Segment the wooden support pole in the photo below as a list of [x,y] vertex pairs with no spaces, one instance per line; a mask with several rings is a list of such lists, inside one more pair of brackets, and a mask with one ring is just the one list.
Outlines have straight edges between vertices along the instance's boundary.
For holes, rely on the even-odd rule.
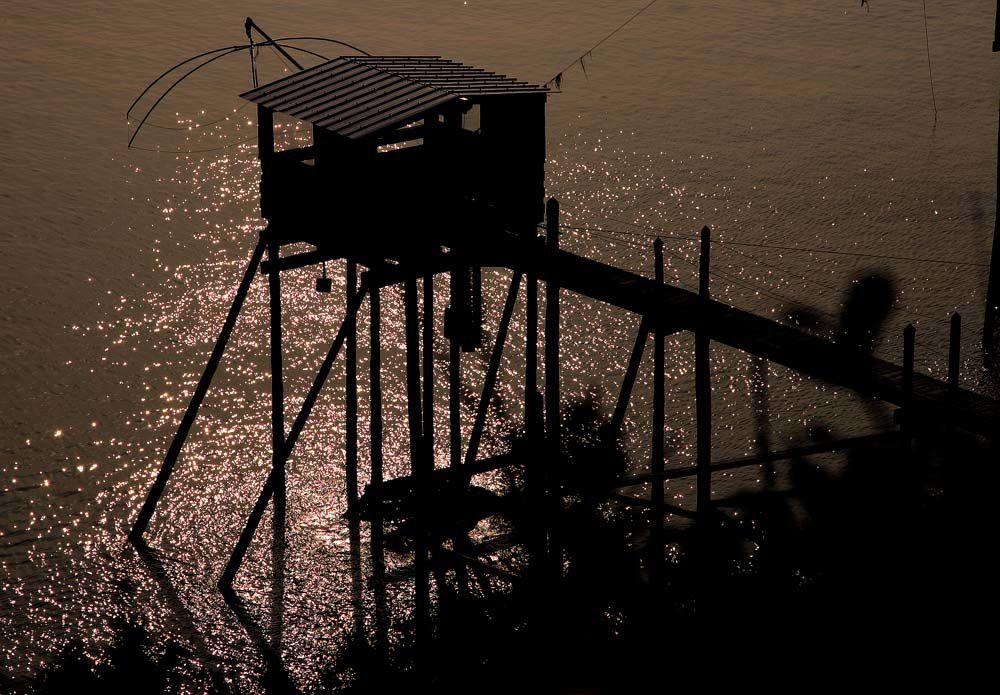
[[426,273],[423,280],[423,426],[424,458],[423,467],[425,472],[434,470],[434,400],[435,396],[434,381],[434,282],[432,273]]
[[949,388],[953,391],[957,391],[959,387],[960,367],[961,337],[961,315],[956,312],[952,314],[950,322],[950,336],[948,362],[948,382]]
[[[366,282],[362,282],[355,299],[315,377],[312,385],[284,442],[283,456],[286,461],[306,424],[320,392],[345,341],[350,323],[354,320],[364,294],[368,291]],[[273,465],[231,555],[226,567],[219,581],[219,588],[225,591],[229,590],[240,567],[269,501],[283,477],[283,467],[277,467]]]
[[631,395],[641,362],[645,346],[650,333],[650,321],[648,317],[644,316],[640,323],[620,391],[615,410],[612,416],[611,423],[612,432],[616,434],[620,433],[626,416]]
[[[710,346],[707,331],[700,327],[695,333],[696,418],[697,422],[697,480],[696,509],[700,519],[704,519],[710,511],[711,499],[711,440],[712,432]],[[699,298],[703,306],[701,319],[705,320],[705,309],[710,299],[710,230],[706,225],[701,232],[699,275]]]
[[407,407],[410,443],[411,465],[411,474],[417,475],[421,469],[419,462],[423,455],[422,438],[421,398],[419,350],[418,300],[416,278],[407,278],[404,283],[404,312]]
[[[538,433],[534,431],[538,415],[534,410],[537,404],[538,388],[537,374],[538,370],[538,283],[537,272],[529,270],[526,275],[525,302],[525,361],[524,384],[524,426],[525,432],[529,438]],[[536,242],[536,237],[531,239]]]
[[[559,202],[554,198],[549,198],[546,208],[546,238],[547,256],[552,266],[552,271],[548,274],[546,284],[545,357],[545,423],[547,439],[550,445],[550,456],[558,457],[560,452],[560,385],[559,370],[560,314],[559,283],[554,270],[554,261],[559,251]],[[556,458],[549,463],[554,466],[559,462]]]
[[[990,362],[995,356],[997,329],[997,318],[1000,313],[1000,123],[998,123],[997,156],[997,195],[995,211],[994,228],[991,251],[990,268],[987,282],[982,339],[982,348]],[[995,35],[994,42],[994,52],[998,42],[1000,35]],[[1000,4],[998,4],[998,23],[1000,23]]]
[[[408,278],[404,283],[404,307],[407,405],[410,438],[411,472],[417,484],[418,513],[414,544],[416,642],[418,653],[425,647],[429,623],[429,594],[428,551],[424,520],[424,513],[428,502],[425,481],[425,448],[423,442],[421,407],[418,292],[415,278]],[[418,668],[421,660],[418,654]]]
[[[562,484],[558,477],[561,466],[560,359],[560,286],[554,264],[559,253],[559,202],[554,198],[549,198],[546,208],[546,256],[549,267],[546,282],[545,352],[545,427],[547,467],[549,474],[542,489],[548,496],[546,503],[554,523],[562,509]],[[552,578],[558,580],[562,575],[562,548],[557,523],[550,525],[548,552],[545,560]]]
[[903,339],[903,364],[902,387],[903,395],[902,426],[908,441],[913,432],[913,424],[912,401],[915,343],[915,328],[911,323],[904,328]]
[[381,485],[383,478],[383,423],[381,377],[381,329],[380,290],[374,286],[370,291],[369,302],[370,310],[369,329],[370,333],[369,356],[370,443],[371,485]]
[[[281,288],[280,273],[272,273],[268,278],[270,309],[270,359],[272,415],[272,472],[275,478],[272,494],[273,505],[272,526],[272,572],[273,576],[272,627],[276,649],[280,654],[280,638],[283,619],[284,567],[285,528],[286,522],[286,481],[285,472],[287,456],[285,428],[282,331]],[[268,260],[276,260],[280,254],[280,244],[273,237],[268,243]]]
[[[369,408],[370,460],[371,466],[370,477],[372,486],[381,486],[383,482],[383,426],[381,376],[381,328],[380,289],[375,285],[370,289],[369,302],[370,311],[369,324]],[[378,658],[384,657],[387,650],[387,617],[385,587],[384,529],[381,514],[381,505],[377,503],[370,525],[370,549],[375,601],[375,647]]]
[[[450,467],[458,467],[461,463],[462,442],[461,423],[461,342],[456,329],[448,325],[449,353],[449,413]],[[450,279],[450,303],[446,315],[446,324],[451,322],[458,315],[461,298],[460,282],[457,271],[452,271]]]
[[261,235],[253,251],[228,313],[210,356],[165,457],[162,466],[132,527],[128,537],[132,543],[140,543],[142,539],[179,456],[180,452],[194,422],[220,362],[264,252],[266,230]]
[[517,270],[513,274],[495,339],[494,345],[488,365],[473,427],[470,435],[468,448],[465,459],[465,465],[475,463],[490,403],[494,392],[506,339],[516,303],[522,277],[522,272]]
[[[654,340],[654,369],[652,431],[650,473],[657,478],[651,483],[652,520],[650,549],[651,553],[651,573],[658,580],[661,575],[663,556],[664,490],[664,482],[662,478],[664,467],[665,411],[665,380],[664,347],[665,339],[662,321],[657,316],[655,321]],[[662,290],[664,279],[663,254],[663,242],[659,237],[654,240],[654,275],[658,290]]]
[[[345,410],[346,426],[345,439],[347,500],[349,509],[355,505],[358,499],[358,398],[357,375],[357,317],[355,312],[353,319],[349,321],[345,345]],[[346,263],[345,316],[348,312],[357,292],[357,263],[348,259]]]

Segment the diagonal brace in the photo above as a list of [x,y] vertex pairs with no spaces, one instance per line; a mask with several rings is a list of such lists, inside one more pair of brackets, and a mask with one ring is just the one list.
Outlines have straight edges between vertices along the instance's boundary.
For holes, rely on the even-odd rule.
[[261,262],[266,243],[266,234],[262,232],[261,237],[253,251],[251,257],[212,352],[166,455],[160,470],[134,523],[129,534],[129,540],[134,544],[140,543],[161,497],[184,444],[212,381],[245,300],[251,283]]
[[644,316],[638,329],[636,338],[623,381],[618,400],[611,422],[612,433],[620,433],[623,424],[633,388],[641,362],[643,354],[650,332],[650,318]]
[[518,295],[523,273],[519,269],[513,273],[487,371],[472,430],[470,434],[469,442],[465,459],[465,465],[470,465],[476,461],[480,442],[482,436],[489,404],[494,391],[506,338]]

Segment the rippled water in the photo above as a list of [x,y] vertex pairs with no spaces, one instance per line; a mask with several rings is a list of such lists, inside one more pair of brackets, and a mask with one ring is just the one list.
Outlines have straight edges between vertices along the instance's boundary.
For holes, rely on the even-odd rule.
[[[0,419],[0,652],[11,675],[37,668],[69,639],[79,637],[96,653],[114,617],[139,613],[151,626],[192,646],[202,663],[245,664],[240,676],[248,687],[265,667],[257,641],[216,593],[213,584],[269,467],[266,289],[255,283],[218,376],[151,529],[151,544],[163,550],[165,576],[152,573],[122,542],[208,354],[259,225],[256,206],[258,168],[252,143],[183,156],[128,150],[124,110],[146,82],[175,61],[201,50],[241,41],[244,11],[275,35],[328,34],[384,54],[438,54],[541,82],[645,3],[556,2],[470,2],[287,2],[280,9],[155,2],[49,3],[44,8],[4,7],[5,60],[0,68],[6,155],[0,162],[3,222]],[[962,311],[966,327],[963,385],[981,389],[976,351],[995,201],[996,77],[991,50],[993,8],[989,1],[929,3],[928,24],[938,115],[934,121],[919,3],[876,1],[868,13],[851,0],[688,3],[663,1],[564,75],[563,92],[549,98],[547,189],[561,200],[567,225],[605,230],[569,232],[566,247],[630,269],[649,272],[652,235],[690,236],[707,223],[721,239],[781,246],[850,250],[872,256],[843,256],[745,246],[715,246],[713,293],[737,306],[778,318],[795,305],[810,306],[827,334],[836,326],[843,292],[860,273],[877,270],[893,276],[899,295],[878,352],[893,359],[905,323],[918,325],[918,365],[936,375],[943,371],[949,312]],[[268,544],[256,545],[238,583],[254,622],[280,630],[286,667],[302,685],[313,682],[324,659],[370,609],[357,613],[351,599],[350,543],[344,513],[342,386],[336,370],[290,463],[289,539],[283,616],[271,611]],[[209,150],[253,137],[252,112],[235,97],[250,81],[244,55],[188,81],[156,113],[135,144],[160,150]],[[619,383],[636,328],[635,318],[567,295],[564,312],[566,398],[603,397]],[[817,424],[847,434],[878,430],[887,412],[820,384],[774,367],[769,373],[772,441],[797,442]],[[287,407],[294,413],[343,312],[341,266],[333,265],[334,295],[315,294],[312,270],[286,274]],[[720,347],[714,351],[716,458],[750,454],[757,433],[750,395],[755,367],[750,358]],[[388,472],[406,471],[400,295],[389,290],[383,303]],[[670,461],[686,465],[693,455],[692,340],[682,335],[667,339]],[[518,350],[511,350],[500,379],[505,406],[494,411],[483,453],[502,450],[504,434],[518,423]],[[636,393],[627,435],[638,466],[648,437],[649,369],[645,368]],[[691,288],[696,279],[696,245],[668,238],[668,280]],[[495,328],[508,275],[487,272],[487,330]],[[484,368],[480,354],[465,357],[472,399]],[[260,57],[267,80],[282,74],[280,59],[266,52]],[[951,260],[970,265],[891,260],[886,255]],[[693,491],[686,481],[667,488],[682,503]],[[390,601],[405,608],[409,585],[401,583]],[[755,473],[744,473],[729,485],[752,484]],[[448,458],[442,428],[436,457]]]

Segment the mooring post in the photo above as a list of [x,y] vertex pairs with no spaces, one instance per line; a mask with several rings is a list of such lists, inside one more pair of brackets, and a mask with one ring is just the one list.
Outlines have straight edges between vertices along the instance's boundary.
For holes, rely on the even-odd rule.
[[[346,426],[345,439],[347,500],[349,510],[353,509],[358,499],[358,400],[357,377],[357,323],[356,312],[349,324],[345,344],[345,410]],[[346,263],[345,314],[349,314],[351,305],[355,301],[358,275],[356,262],[349,259]]]
[[[560,330],[559,282],[557,276],[557,260],[559,249],[559,202],[554,198],[549,198],[546,208],[546,230],[547,264],[545,340],[545,424],[547,438],[550,444],[552,456],[558,457],[560,452],[560,405],[559,352]],[[558,459],[550,462],[553,467],[558,466]]]
[[710,295],[710,250],[711,240],[709,227],[705,226],[701,231],[699,273],[699,297],[701,304],[701,314],[695,336],[696,417],[697,421],[697,479],[696,510],[700,520],[704,520],[710,512],[711,498],[711,438],[712,432],[710,352],[710,343],[705,326]]
[[212,381],[234,328],[250,286],[259,266],[266,246],[264,229],[253,251],[228,313],[204,370],[180,423],[162,464],[161,468],[129,533],[129,540],[134,543],[140,543],[164,490],[184,444]]
[[[529,269],[526,273],[525,302],[525,361],[524,384],[524,426],[525,432],[529,439],[538,434],[535,430],[535,424],[537,420],[535,409],[537,403],[538,389],[537,375],[538,367],[538,275],[533,266],[536,254],[532,253],[532,259],[529,263]],[[537,235],[533,231],[528,237],[533,252],[538,242]]]
[[423,285],[423,418],[424,461],[422,468],[425,473],[429,475],[434,469],[434,353],[434,280],[433,272],[428,272],[424,274]]
[[665,405],[665,382],[664,347],[665,338],[662,317],[658,314],[662,305],[661,296],[664,281],[663,250],[663,240],[657,237],[654,242],[654,271],[657,293],[654,312],[654,369],[652,433],[650,472],[652,476],[651,489],[652,515],[651,554],[651,572],[659,580],[663,554],[664,492],[665,479],[663,479],[664,465]]
[[960,364],[961,338],[961,315],[957,312],[952,314],[950,322],[950,334],[948,364],[948,382],[949,388],[953,391],[957,391],[959,386]]

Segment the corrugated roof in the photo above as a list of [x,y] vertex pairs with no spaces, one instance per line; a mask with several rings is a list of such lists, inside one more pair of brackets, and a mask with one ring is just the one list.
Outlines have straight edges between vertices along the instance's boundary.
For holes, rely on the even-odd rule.
[[276,111],[330,130],[350,139],[358,139],[418,117],[433,108],[458,98],[548,92],[547,88],[435,56],[361,57],[350,56],[337,58],[244,93],[243,98]]

